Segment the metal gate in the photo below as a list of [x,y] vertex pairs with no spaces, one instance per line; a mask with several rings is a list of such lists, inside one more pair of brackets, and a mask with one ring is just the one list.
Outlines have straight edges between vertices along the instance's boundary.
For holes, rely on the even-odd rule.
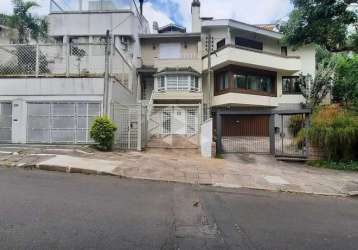
[[60,144],[64,143],[73,144],[80,144],[93,143],[93,141],[90,137],[89,130],[95,118],[100,115],[101,111],[100,103],[78,102],[32,102],[27,104],[27,143],[56,143]]
[[12,103],[8,102],[1,102],[0,105],[0,143],[11,143],[12,139]]
[[221,143],[223,152],[226,153],[270,153],[270,144],[269,121],[269,115],[226,115],[222,117],[222,139]]
[[306,130],[308,128],[311,110],[309,109],[303,109],[301,110],[256,110],[249,111],[227,110],[218,110],[216,113],[216,131],[217,153],[269,153],[276,156],[291,157],[308,157],[308,144]]
[[274,129],[275,139],[275,156],[287,156],[306,157],[308,154],[307,150],[308,150],[305,128],[309,121],[309,116],[303,113],[297,114],[275,114],[275,125]]
[[118,129],[115,136],[115,144],[117,148],[128,150],[141,150],[144,146],[146,142],[146,133],[145,135],[147,125],[146,124],[146,108],[140,105],[130,105],[112,104],[112,118]]
[[202,120],[198,105],[193,106],[177,105],[171,105],[165,106],[153,106],[148,113],[148,141],[147,146],[150,147],[175,148],[197,148],[199,144],[199,132]]

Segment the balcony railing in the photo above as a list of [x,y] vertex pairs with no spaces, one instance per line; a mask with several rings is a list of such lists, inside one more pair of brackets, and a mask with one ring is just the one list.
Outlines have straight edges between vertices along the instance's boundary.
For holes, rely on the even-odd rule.
[[135,10],[139,4],[138,0],[132,1],[134,0],[76,0],[71,1],[63,0],[50,0],[50,13],[68,12],[91,11],[105,11],[128,10]]
[[[23,77],[103,77],[105,70],[105,44],[101,43],[71,43],[67,44],[36,44],[26,45],[22,44],[0,45],[0,77],[6,78]],[[109,68],[111,76],[115,77],[120,83],[127,86],[130,79],[132,70],[131,66],[127,64],[125,58],[116,48],[110,55],[111,63]]]

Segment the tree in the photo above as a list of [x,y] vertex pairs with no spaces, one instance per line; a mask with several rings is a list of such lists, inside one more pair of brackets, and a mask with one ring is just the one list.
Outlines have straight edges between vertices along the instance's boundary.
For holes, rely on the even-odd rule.
[[354,107],[358,107],[358,54],[351,57],[340,55],[337,60],[336,79],[335,84],[333,88],[333,100],[340,103],[344,104],[346,108]]
[[294,8],[289,17],[289,21],[285,24],[282,25],[281,30],[284,34],[283,43],[294,47],[298,47],[307,44],[317,44],[325,48],[331,52],[336,52],[353,50],[358,51],[358,45],[357,26],[358,18],[356,0],[290,0],[294,3]]
[[300,74],[298,79],[302,94],[305,98],[307,102],[310,106],[315,107],[322,103],[322,102],[327,96],[331,91],[334,84],[334,78],[336,66],[336,60],[331,58],[328,60],[322,62],[318,65],[315,77],[312,80],[312,76]]
[[13,15],[8,17],[7,24],[12,28],[17,30],[17,42],[21,44],[28,43],[30,38],[31,38],[37,41],[42,38],[46,38],[47,34],[48,26],[46,20],[32,15],[30,12],[32,9],[39,6],[35,1],[16,0],[12,0],[13,6],[14,4],[13,11]]

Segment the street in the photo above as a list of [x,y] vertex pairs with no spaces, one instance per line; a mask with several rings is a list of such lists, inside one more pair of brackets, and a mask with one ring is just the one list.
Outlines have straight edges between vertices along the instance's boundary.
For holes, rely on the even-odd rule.
[[0,167],[0,249],[358,249],[358,199],[279,193],[238,189],[227,189],[204,186],[124,179],[115,177],[72,174]]

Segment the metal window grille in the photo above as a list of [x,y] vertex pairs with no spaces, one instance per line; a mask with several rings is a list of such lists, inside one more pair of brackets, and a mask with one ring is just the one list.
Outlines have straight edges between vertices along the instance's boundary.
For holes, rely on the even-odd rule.
[[27,141],[30,143],[71,143],[69,144],[93,143],[93,141],[89,135],[89,130],[95,118],[100,115],[101,111],[100,103],[86,103],[82,102],[74,103],[62,103],[51,102],[47,103],[28,103]]

